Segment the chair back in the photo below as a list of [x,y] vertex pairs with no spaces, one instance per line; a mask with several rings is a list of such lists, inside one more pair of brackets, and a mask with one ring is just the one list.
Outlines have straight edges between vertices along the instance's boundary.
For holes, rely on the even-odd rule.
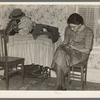
[[6,34],[5,35],[5,30],[3,30],[3,34],[4,42],[4,55],[7,56],[8,56],[7,49],[7,38],[8,38]]
[[0,30],[0,57],[3,57],[5,55],[4,52],[4,41],[3,34],[3,30]]
[[6,34],[5,35],[5,30],[0,30],[0,40],[1,50],[0,55],[3,56],[8,56],[7,53],[7,38],[8,38]]

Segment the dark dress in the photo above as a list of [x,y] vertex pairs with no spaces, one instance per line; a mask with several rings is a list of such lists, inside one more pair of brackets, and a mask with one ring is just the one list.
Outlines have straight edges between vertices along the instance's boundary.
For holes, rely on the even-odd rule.
[[18,22],[19,24],[20,20],[11,19],[13,20],[9,21],[9,24],[8,22],[7,26],[5,30],[6,38],[7,43],[9,40],[9,35],[16,35],[14,34],[18,33]]
[[[68,71],[68,67],[79,63],[80,62],[85,61],[89,56],[91,49],[92,51],[93,39],[93,31],[89,28],[85,26],[83,26],[81,30],[76,33],[75,33],[68,27],[66,28],[65,33],[65,37],[64,42],[66,42],[66,45],[61,45],[56,49],[52,63],[51,67],[54,68],[55,66],[56,63],[59,67],[61,67],[65,75]],[[87,49],[90,51],[85,53],[84,53],[74,49],[69,48],[69,46],[70,44],[79,49]]]
[[6,29],[6,34],[11,35],[16,35],[14,34],[18,33],[18,24],[20,20],[14,20],[14,19],[10,21],[9,22]]

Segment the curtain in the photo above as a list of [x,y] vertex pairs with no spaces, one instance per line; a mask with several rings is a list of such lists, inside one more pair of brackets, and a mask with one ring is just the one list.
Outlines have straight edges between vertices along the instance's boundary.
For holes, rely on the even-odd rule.
[[100,9],[98,8],[100,8],[97,4],[97,6],[91,5],[84,6],[86,5],[82,6],[78,6],[78,14],[79,12],[80,16],[81,14],[84,19],[85,25],[89,27],[93,30],[94,34],[94,46],[98,46],[98,41],[100,38]]
[[91,27],[89,28],[94,29],[94,8],[80,7],[79,8],[79,13],[82,17],[83,16],[84,21],[86,26]]

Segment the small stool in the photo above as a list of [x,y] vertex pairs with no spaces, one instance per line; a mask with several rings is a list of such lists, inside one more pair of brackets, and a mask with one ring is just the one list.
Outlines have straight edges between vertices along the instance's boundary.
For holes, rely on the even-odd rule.
[[18,71],[20,70],[16,68],[17,69],[11,72],[10,73],[9,69],[14,67],[15,65],[17,68],[18,64],[21,64],[22,78],[22,83],[24,83],[24,58],[13,57],[5,56],[4,57],[0,57],[0,68],[1,66],[2,70],[3,68],[5,73],[3,77],[5,77],[6,87],[7,90],[9,90],[9,80],[10,74],[15,72]]

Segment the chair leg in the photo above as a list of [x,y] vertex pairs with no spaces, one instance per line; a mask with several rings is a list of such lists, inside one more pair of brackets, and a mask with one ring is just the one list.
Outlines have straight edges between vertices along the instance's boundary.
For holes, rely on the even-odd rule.
[[71,82],[70,71],[68,72],[68,76],[67,79],[69,85]]
[[83,67],[81,67],[81,88],[83,91],[84,87],[84,81],[83,83],[84,78]]
[[25,77],[24,73],[25,75],[24,63],[23,61],[22,65],[22,69],[21,67],[22,73],[22,84],[24,84],[24,75]]
[[9,90],[9,66],[6,66],[5,73],[5,77],[6,89]]
[[17,71],[17,69],[18,65],[16,63],[15,67]]
[[[74,79],[74,67],[72,65],[72,68],[70,72],[70,82]],[[72,77],[72,80],[71,79]]]
[[85,71],[85,86],[86,86],[87,74],[87,68]]

